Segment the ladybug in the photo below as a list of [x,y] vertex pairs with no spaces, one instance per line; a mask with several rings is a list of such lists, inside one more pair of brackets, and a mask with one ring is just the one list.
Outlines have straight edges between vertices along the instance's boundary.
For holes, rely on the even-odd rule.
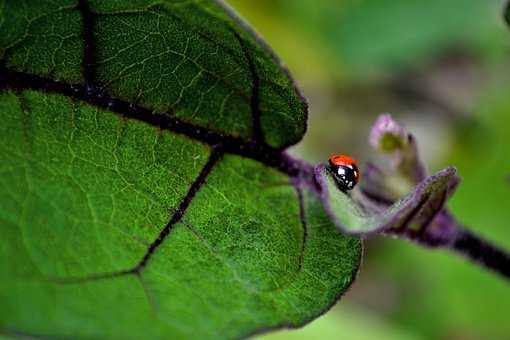
[[329,159],[329,170],[332,174],[340,190],[345,191],[352,190],[359,181],[360,177],[360,172],[356,160],[348,156],[344,155],[332,155]]

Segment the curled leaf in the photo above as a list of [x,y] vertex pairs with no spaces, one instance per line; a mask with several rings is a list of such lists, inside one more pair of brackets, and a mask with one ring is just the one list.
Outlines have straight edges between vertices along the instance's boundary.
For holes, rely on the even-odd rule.
[[320,196],[326,211],[336,226],[345,233],[361,235],[384,231],[413,234],[424,230],[442,209],[447,199],[453,192],[458,182],[455,168],[448,167],[425,179],[420,183],[407,195],[386,208],[376,204],[361,193],[355,191],[353,195],[338,190],[334,179],[324,164],[315,167],[315,176],[320,189]]

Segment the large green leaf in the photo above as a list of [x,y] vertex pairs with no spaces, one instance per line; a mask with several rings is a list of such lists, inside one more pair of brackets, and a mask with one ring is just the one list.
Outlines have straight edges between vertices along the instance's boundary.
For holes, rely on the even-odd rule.
[[0,148],[0,195],[0,334],[68,338],[234,338],[277,327],[302,325],[328,309],[352,283],[359,266],[361,247],[359,239],[340,235],[330,222],[310,181],[310,168],[289,158],[279,150],[299,140],[305,130],[306,107],[290,78],[269,50],[227,9],[215,1],[45,1],[0,1],[0,114],[2,118]]
[[[8,67],[18,71],[28,72],[72,83],[81,83],[88,74],[113,96],[218,132],[249,139],[257,135],[275,147],[282,147],[299,141],[304,133],[306,122],[306,105],[275,57],[251,35],[236,24],[220,5],[213,1],[92,1],[88,4],[79,5],[73,0],[61,0],[47,3],[4,1],[2,8],[2,26],[0,30],[0,50]],[[83,57],[87,44],[93,44],[94,60],[87,60],[90,55]],[[257,101],[257,112],[253,112],[254,99]]]

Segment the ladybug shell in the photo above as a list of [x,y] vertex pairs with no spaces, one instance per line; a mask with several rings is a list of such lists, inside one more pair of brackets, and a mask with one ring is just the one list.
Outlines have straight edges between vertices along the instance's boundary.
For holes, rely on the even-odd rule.
[[348,156],[344,155],[332,155],[329,159],[330,170],[334,176],[335,179],[340,189],[344,191],[353,189],[355,185],[359,182],[360,176],[360,172],[356,160]]

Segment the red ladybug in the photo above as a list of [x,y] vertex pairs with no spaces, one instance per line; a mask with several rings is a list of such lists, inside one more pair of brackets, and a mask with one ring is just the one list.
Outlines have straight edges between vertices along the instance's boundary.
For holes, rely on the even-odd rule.
[[356,160],[348,156],[344,155],[332,155],[329,159],[329,170],[333,175],[335,179],[340,190],[345,191],[352,190],[359,181],[360,177],[360,172]]

